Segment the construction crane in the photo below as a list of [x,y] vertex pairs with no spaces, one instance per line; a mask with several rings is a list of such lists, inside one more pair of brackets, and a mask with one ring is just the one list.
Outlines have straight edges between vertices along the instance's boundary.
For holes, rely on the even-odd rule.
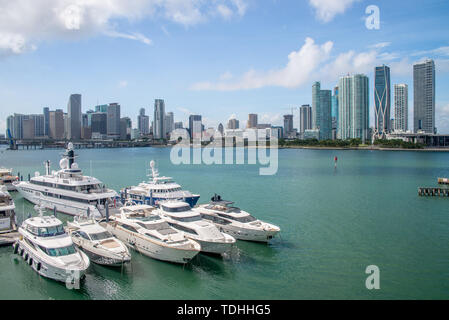
[[17,148],[15,141],[12,136],[10,129],[7,129],[7,133],[9,141],[10,141],[9,145],[10,145],[9,149],[12,150],[16,150]]

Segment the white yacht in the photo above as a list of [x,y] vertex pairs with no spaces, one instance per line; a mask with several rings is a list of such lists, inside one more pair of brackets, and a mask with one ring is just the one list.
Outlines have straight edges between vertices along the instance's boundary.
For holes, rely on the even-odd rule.
[[13,200],[6,187],[4,186],[0,186],[0,234],[16,231],[17,227],[16,226],[15,205]]
[[168,201],[160,204],[160,208],[155,211],[169,223],[169,225],[184,233],[187,237],[198,242],[201,246],[201,251],[206,253],[221,254],[229,252],[236,242],[235,238],[227,234],[220,232],[216,226],[207,220],[202,219],[201,215],[192,209],[187,203],[178,201]]
[[56,211],[71,215],[84,215],[88,209],[94,217],[100,217],[105,216],[107,210],[119,212],[118,211],[121,202],[116,200],[118,195],[114,190],[108,189],[96,178],[83,175],[76,162],[72,143],[69,143],[67,151],[64,155],[60,162],[61,170],[50,172],[50,162],[46,160],[46,174],[42,176],[37,172],[34,177],[27,181],[16,182],[15,185],[17,189],[24,198],[33,203],[41,205],[50,210],[56,209]]
[[35,207],[39,212],[39,216],[29,218],[23,222],[19,228],[20,238],[14,245],[14,253],[19,254],[36,272],[45,277],[67,283],[75,283],[84,277],[86,271],[90,265],[90,261],[87,255],[77,249],[74,245],[69,235],[64,230],[62,222],[53,216],[43,216],[43,208]]
[[121,241],[117,239],[108,231],[100,225],[92,218],[84,216],[76,216],[72,222],[67,222],[67,232],[71,235],[73,243],[76,245],[85,253],[93,263],[106,266],[122,266],[123,264],[131,261],[131,256],[127,247]]
[[183,264],[187,263],[197,255],[200,251],[201,247],[198,243],[187,238],[180,232],[173,228],[166,222],[153,212],[155,208],[147,205],[126,205],[120,209],[122,210],[120,215],[110,217],[111,221],[106,224],[106,229],[129,246],[139,252],[154,259]]
[[4,186],[6,187],[8,191],[15,191],[16,189],[14,185],[13,186],[13,182],[16,182],[18,179],[18,177],[14,175],[13,176],[12,169],[9,169],[1,167],[0,170],[0,186]]
[[123,203],[129,200],[138,204],[151,204],[149,205],[157,204],[161,201],[172,200],[178,200],[186,202],[192,207],[196,205],[201,195],[192,194],[190,191],[185,190],[170,177],[163,176],[159,176],[159,173],[156,167],[153,159],[150,163],[151,174],[149,174],[150,180],[147,182],[143,182],[136,186],[129,187],[121,190],[121,198]]
[[267,242],[280,232],[280,227],[258,220],[247,212],[233,206],[233,202],[222,200],[220,196],[215,195],[209,204],[203,205],[193,209],[196,212],[200,213],[202,218],[212,222],[223,232],[232,235],[235,239],[259,242]]

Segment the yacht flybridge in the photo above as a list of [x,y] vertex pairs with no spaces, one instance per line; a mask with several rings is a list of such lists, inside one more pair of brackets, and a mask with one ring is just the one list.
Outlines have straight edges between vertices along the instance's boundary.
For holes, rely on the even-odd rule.
[[222,200],[220,196],[215,195],[209,204],[201,205],[193,210],[201,215],[202,218],[212,222],[223,232],[232,235],[235,239],[259,242],[267,242],[280,232],[280,228],[276,226],[259,220],[248,213],[234,206],[233,207],[234,202]]
[[6,187],[4,186],[0,186],[0,234],[16,231],[15,205],[13,200]]
[[75,155],[72,143],[69,143],[66,152],[60,162],[60,170],[50,172],[50,161],[45,161],[46,174],[42,176],[37,172],[29,181],[20,181],[15,182],[15,186],[21,195],[26,199],[34,204],[38,204],[48,209],[76,216],[85,214],[89,210],[93,217],[99,218],[105,216],[109,210],[114,215],[114,211],[118,212],[119,202],[115,199],[119,196],[114,190],[108,189],[96,178],[84,175],[75,160]]
[[153,159],[150,163],[151,172],[149,181],[140,183],[138,186],[134,186],[121,190],[121,197],[123,203],[129,200],[138,204],[151,204],[149,205],[157,204],[161,201],[172,200],[178,200],[186,202],[192,207],[196,205],[201,195],[192,194],[190,191],[185,190],[170,177],[160,176],[158,171],[155,166]]
[[76,249],[69,235],[64,230],[62,222],[53,216],[44,216],[42,207],[35,206],[35,209],[39,212],[39,216],[30,218],[24,221],[19,228],[19,232],[21,237],[14,245],[14,253],[19,254],[32,269],[42,276],[58,281],[67,283],[76,284],[83,277],[90,264],[90,261],[86,254]]
[[18,180],[18,177],[13,175],[12,173],[12,169],[8,169],[6,168],[0,167],[0,186],[4,186],[6,187],[8,191],[15,191],[16,189],[14,185],[12,184]]

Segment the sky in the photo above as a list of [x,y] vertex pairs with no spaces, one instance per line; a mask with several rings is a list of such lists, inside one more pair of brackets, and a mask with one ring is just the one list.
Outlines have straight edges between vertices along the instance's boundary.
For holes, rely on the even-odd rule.
[[[349,74],[364,73],[370,77],[370,110],[371,126],[374,122],[373,71],[376,65],[387,64],[391,69],[391,83],[405,83],[409,85],[409,128],[413,127],[413,64],[431,57],[436,62],[436,124],[439,133],[449,133],[449,1],[443,0],[287,0],[0,0],[0,133],[5,131],[7,116],[13,113],[42,113],[43,107],[67,109],[69,94],[82,93],[82,107],[84,112],[99,104],[118,102],[122,107],[122,116],[130,116],[135,127],[139,109],[144,107],[152,120],[155,99],[165,99],[166,111],[174,111],[175,121],[186,122],[190,114],[201,114],[206,127],[219,125],[234,116],[244,125],[250,113],[258,113],[260,123],[282,124],[282,115],[295,112],[295,128],[299,123],[297,107],[311,103],[312,82],[321,81],[322,89],[331,89],[338,84],[339,77]],[[376,22],[371,6],[378,8],[379,28],[367,28],[367,22]]]

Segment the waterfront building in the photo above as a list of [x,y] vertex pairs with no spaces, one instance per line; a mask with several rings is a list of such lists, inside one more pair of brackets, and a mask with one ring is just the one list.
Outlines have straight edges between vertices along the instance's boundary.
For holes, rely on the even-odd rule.
[[183,129],[183,123],[181,122],[175,122],[174,127],[175,125],[175,130],[178,129]]
[[108,105],[106,104],[104,105],[99,105],[95,106],[95,112],[98,113],[107,113],[108,107]]
[[401,131],[406,132],[408,129],[408,84],[394,84],[394,100],[395,114],[394,131]]
[[364,141],[368,140],[369,118],[369,78],[365,75],[357,74],[359,75],[347,76],[340,78],[339,85],[339,110],[338,137],[343,140],[350,139],[360,139]]
[[331,116],[332,110],[331,100],[332,96],[332,90],[321,90],[321,86],[320,82],[315,82],[312,87],[312,128],[320,131],[319,140],[327,140],[331,139],[332,124],[332,120]]
[[249,114],[247,126],[247,128],[257,128],[258,122],[258,115],[256,114]]
[[317,129],[312,129],[308,130],[305,130],[304,134],[303,135],[303,139],[305,140],[309,140],[314,139],[319,140],[320,136],[320,131]]
[[69,100],[68,104],[67,121],[67,139],[70,140],[77,141],[81,139],[81,94],[71,94]]
[[415,64],[413,68],[414,88],[414,132],[436,133],[435,120],[435,65],[433,60],[427,60],[424,62]]
[[336,86],[333,91],[332,100],[331,105],[332,103],[332,140],[338,139],[337,138],[338,116],[338,86]]
[[155,140],[164,139],[166,139],[165,118],[165,104],[164,100],[160,99],[155,99],[154,112],[153,133],[153,135]]
[[191,139],[197,138],[195,139],[201,139],[202,129],[202,116],[200,115],[190,115],[189,118],[189,131]]
[[107,134],[107,122],[108,120],[107,113],[99,112],[97,112],[92,114],[91,119],[91,128],[92,134],[97,134],[102,136],[106,136]]
[[385,65],[375,67],[374,99],[375,104],[374,108],[375,114],[375,136],[378,138],[383,138],[391,131],[390,120],[391,96],[390,73],[390,68]]
[[131,119],[128,117],[124,117],[120,119],[120,140],[127,141],[131,139],[131,135],[132,123]]
[[171,132],[175,129],[174,124],[174,116],[173,112],[167,112],[165,118],[165,132],[167,137],[169,136]]
[[119,104],[117,103],[112,103],[108,105],[107,114],[107,134],[109,138],[117,139],[120,138],[120,122],[121,108]]
[[145,115],[145,108],[141,108],[138,117],[138,129],[141,135],[148,135],[150,132],[150,121],[149,116]]
[[235,119],[236,118],[231,118],[230,120],[229,118],[227,129],[234,130],[239,129],[239,120]]
[[306,105],[302,105],[300,108],[300,133],[303,134],[304,134],[305,131],[308,130],[312,129],[312,108],[308,104]]
[[50,119],[49,117],[50,111],[48,107],[44,107],[43,109],[44,123],[44,131],[43,135],[49,137],[50,135],[50,125],[49,123]]

